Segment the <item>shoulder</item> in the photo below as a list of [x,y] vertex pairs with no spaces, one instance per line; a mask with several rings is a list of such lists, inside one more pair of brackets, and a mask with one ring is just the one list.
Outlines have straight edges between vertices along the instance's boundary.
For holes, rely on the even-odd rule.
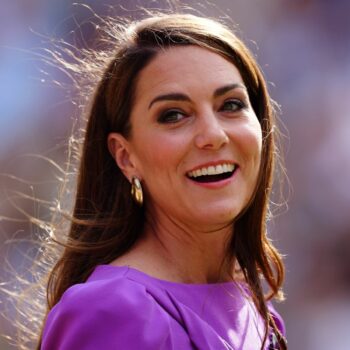
[[[121,274],[114,276],[105,276],[98,278],[91,278],[85,283],[73,286],[66,291],[57,305],[50,311],[44,328],[42,350],[55,350],[82,349],[86,350],[102,348],[107,350],[117,348],[122,344],[128,344],[128,349],[144,349],[161,348],[161,344],[166,341],[168,331],[168,316],[157,303],[142,284],[128,279]],[[151,333],[155,326],[157,327],[157,332]]]
[[94,274],[94,272],[87,282],[75,285],[69,288],[63,295],[60,301],[55,307],[59,311],[67,311],[71,312],[77,309],[85,308],[87,305],[89,311],[102,312],[108,312],[116,306],[118,306],[118,310],[123,310],[123,308],[134,308],[138,304],[142,304],[152,299],[147,292],[145,286],[135,281],[126,278],[123,270],[113,274],[113,273]]

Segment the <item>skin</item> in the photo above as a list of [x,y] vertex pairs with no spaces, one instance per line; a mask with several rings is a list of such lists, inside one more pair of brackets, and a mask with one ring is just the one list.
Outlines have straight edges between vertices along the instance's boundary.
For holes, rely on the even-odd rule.
[[[262,136],[260,124],[251,106],[243,80],[237,68],[224,58],[208,50],[193,46],[171,48],[161,52],[140,72],[136,86],[135,102],[130,115],[132,131],[131,137],[127,139],[117,133],[111,133],[108,138],[109,149],[117,164],[129,180],[135,175],[140,179],[144,190],[147,222],[142,237],[128,253],[114,261],[115,265],[128,265],[158,278],[185,283],[207,283],[232,278],[232,267],[227,267],[226,277],[220,273],[225,251],[225,244],[233,232],[234,220],[250,201],[256,185],[261,159]],[[235,164],[236,170],[230,179],[206,185],[199,184],[188,177],[188,172],[195,168],[215,162]]]

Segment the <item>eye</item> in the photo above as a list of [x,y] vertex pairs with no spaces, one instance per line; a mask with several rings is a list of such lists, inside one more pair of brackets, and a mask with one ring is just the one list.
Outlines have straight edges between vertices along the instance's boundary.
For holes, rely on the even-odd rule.
[[228,99],[230,100],[226,100],[221,108],[221,111],[228,112],[235,112],[240,110],[246,107],[245,103],[238,99]]
[[158,119],[158,122],[161,123],[176,123],[180,121],[186,117],[186,115],[180,110],[175,109],[171,109],[163,112],[161,114]]

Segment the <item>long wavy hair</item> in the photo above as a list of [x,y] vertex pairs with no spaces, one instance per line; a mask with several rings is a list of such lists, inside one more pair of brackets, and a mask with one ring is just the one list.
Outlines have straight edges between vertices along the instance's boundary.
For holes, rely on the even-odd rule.
[[[74,207],[67,239],[61,256],[50,273],[47,289],[47,313],[59,301],[65,291],[71,286],[85,281],[97,265],[109,263],[129,250],[142,234],[145,217],[144,210],[134,203],[130,195],[130,184],[117,166],[107,147],[107,135],[112,132],[118,132],[128,138],[132,131],[130,123],[130,114],[134,101],[135,87],[139,73],[161,51],[173,46],[196,45],[220,55],[235,65],[240,72],[248,91],[250,101],[261,125],[263,141],[260,171],[255,191],[249,204],[234,223],[234,234],[228,245],[226,260],[230,263],[238,262],[243,272],[254,302],[265,323],[266,329],[263,346],[271,329],[275,332],[281,349],[287,349],[286,344],[267,308],[268,299],[279,296],[284,276],[284,269],[281,257],[268,238],[266,225],[269,214],[269,197],[271,191],[277,151],[276,142],[276,125],[274,104],[269,95],[266,82],[261,71],[252,54],[239,38],[223,24],[209,19],[188,14],[163,14],[149,17],[140,21],[129,24],[122,30],[120,24],[115,26],[115,46],[104,59],[109,61],[95,90],[87,120],[83,148],[81,152]],[[262,285],[264,279],[270,291],[265,295]]]

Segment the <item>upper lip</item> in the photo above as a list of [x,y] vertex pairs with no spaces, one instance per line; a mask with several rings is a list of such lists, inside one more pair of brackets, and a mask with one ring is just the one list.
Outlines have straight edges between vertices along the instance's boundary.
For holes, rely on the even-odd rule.
[[231,164],[237,166],[239,165],[235,162],[231,160],[216,160],[218,161],[214,161],[203,163],[194,167],[186,172],[186,174],[187,174],[196,170],[204,168],[211,166],[214,166],[226,164]]

